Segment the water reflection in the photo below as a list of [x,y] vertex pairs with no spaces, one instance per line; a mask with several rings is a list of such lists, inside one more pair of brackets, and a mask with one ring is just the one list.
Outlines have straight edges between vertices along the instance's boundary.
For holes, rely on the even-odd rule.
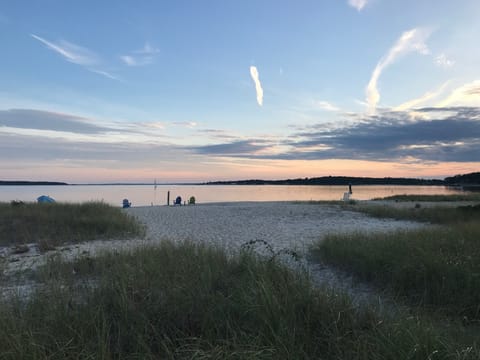
[[[269,185],[157,185],[156,190],[153,185],[72,185],[70,186],[0,186],[0,201],[7,202],[14,200],[19,200],[28,202],[33,201],[40,195],[48,195],[61,202],[103,201],[116,206],[122,206],[122,200],[127,198],[135,206],[158,205],[167,205],[167,192],[170,191],[170,202],[178,196],[186,200],[193,195],[198,203],[253,201],[284,201],[341,200],[344,193],[348,190],[348,186],[305,186]],[[454,194],[463,193],[459,190],[439,186],[382,186],[378,185],[364,186],[353,186],[351,199],[364,200],[401,194],[418,194],[425,195]]]

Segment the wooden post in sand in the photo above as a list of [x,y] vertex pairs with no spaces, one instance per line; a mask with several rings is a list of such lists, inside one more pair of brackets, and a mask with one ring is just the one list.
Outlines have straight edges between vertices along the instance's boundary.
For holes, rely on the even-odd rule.
[[169,205],[170,199],[169,201],[170,197],[170,191],[168,191],[167,194],[167,206],[169,206]]

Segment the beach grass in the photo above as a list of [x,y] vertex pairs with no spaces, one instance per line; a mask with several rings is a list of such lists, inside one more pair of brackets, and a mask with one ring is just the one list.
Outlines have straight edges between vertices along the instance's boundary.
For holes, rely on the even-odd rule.
[[0,246],[7,246],[31,243],[37,243],[41,250],[47,250],[64,243],[73,243],[88,240],[93,240],[113,238],[129,238],[142,235],[144,231],[143,227],[133,218],[120,209],[101,202],[89,202],[78,204],[56,203],[51,204],[25,203],[18,204],[0,203]]
[[475,344],[452,341],[431,323],[417,316],[397,313],[385,315],[366,305],[354,305],[348,297],[331,289],[321,289],[313,287],[306,274],[289,270],[274,259],[267,261],[246,250],[228,257],[223,250],[209,246],[189,243],[176,245],[166,242],[154,248],[139,248],[128,253],[109,253],[93,258],[82,258],[72,264],[53,257],[37,274],[37,281],[44,285],[27,298],[11,298],[0,300],[0,359],[110,359],[114,358],[139,359],[368,359],[478,359],[480,351]]
[[381,289],[388,289],[391,293],[404,299],[410,304],[450,315],[461,316],[470,321],[480,321],[480,264],[478,260],[480,256],[480,227],[471,224],[448,229],[441,228],[420,230],[390,234],[373,234],[333,235],[326,238],[314,248],[314,253],[327,263],[354,274],[361,280],[371,282]]
[[408,220],[433,223],[434,224],[454,224],[470,222],[476,222],[480,220],[480,204],[474,205],[470,205],[451,207],[440,206],[428,207],[422,207],[421,203],[418,203],[418,205],[410,208],[400,207],[395,207],[388,204],[384,205],[366,205],[346,206],[347,209],[365,213],[373,217],[382,218],[391,218],[401,220]]
[[447,202],[470,201],[480,201],[480,193],[475,193],[466,192],[461,194],[437,195],[396,195],[380,198],[372,199],[376,201],[381,200],[386,200],[402,202]]
[[363,211],[372,216],[424,221],[441,224],[423,229],[385,234],[353,234],[328,236],[313,247],[312,252],[318,259],[349,272],[361,280],[370,282],[382,289],[387,289],[412,305],[424,307],[430,311],[461,317],[468,322],[480,323],[480,247],[480,207],[476,205],[451,208],[434,207],[409,209],[379,206],[358,207],[357,211]]

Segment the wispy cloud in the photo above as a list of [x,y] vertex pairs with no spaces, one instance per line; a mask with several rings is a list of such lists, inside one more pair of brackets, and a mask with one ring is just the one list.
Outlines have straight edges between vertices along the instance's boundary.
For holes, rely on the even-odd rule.
[[450,68],[454,66],[455,65],[455,61],[448,58],[447,57],[444,53],[443,53],[435,57],[435,64],[443,68]]
[[443,93],[450,82],[451,81],[446,81],[448,82],[443,83],[440,87],[432,91],[427,92],[420,97],[418,98],[412,99],[401,104],[397,106],[392,110],[396,111],[403,111],[411,109],[418,106],[423,105],[428,101],[436,98],[442,94]]
[[404,32],[392,48],[390,48],[388,52],[379,62],[372,73],[371,78],[366,88],[366,100],[369,106],[370,113],[374,113],[380,98],[380,94],[377,87],[379,79],[383,71],[400,57],[411,52],[417,52],[421,54],[428,54],[429,50],[425,42],[428,38],[431,32],[429,29],[416,28],[411,30]]
[[331,111],[339,111],[340,109],[334,105],[326,101],[314,101],[313,105],[318,108],[322,110]]
[[72,63],[79,65],[92,72],[114,80],[121,80],[120,78],[106,71],[94,67],[100,65],[100,58],[92,51],[86,48],[64,40],[60,40],[56,42],[52,42],[34,34],[29,35],[43,44],[49,49],[60,55],[66,60]]
[[189,121],[184,121],[180,122],[175,122],[173,123],[174,125],[183,127],[192,128],[196,127],[198,124],[196,122],[192,121],[188,122]]
[[158,121],[150,122],[139,122],[109,121],[88,118],[67,113],[30,109],[12,109],[8,110],[0,110],[0,133],[16,135],[35,136],[52,139],[61,139],[72,141],[134,143],[140,141],[144,143],[157,143],[163,138],[167,137],[164,124]]
[[158,53],[161,51],[157,48],[156,48],[153,46],[148,42],[146,42],[142,48],[133,52],[137,54],[149,55],[153,55]]
[[89,119],[73,115],[56,112],[36,110],[32,109],[12,109],[8,110],[0,110],[0,127],[41,130],[58,131],[86,134],[98,134],[112,130],[107,127],[97,125]]
[[439,102],[436,106],[440,107],[451,106],[480,106],[480,80],[476,80],[466,84],[454,89],[446,98]]
[[122,81],[122,79],[117,76],[110,73],[106,71],[94,69],[89,69],[91,68],[87,69],[92,72],[103,76],[109,78],[113,80]]
[[93,52],[88,49],[74,44],[67,41],[63,40],[58,41],[57,43],[51,42],[41,37],[34,34],[30,34],[33,38],[39,41],[44,44],[48,48],[56,52],[62,56],[66,60],[79,65],[88,66],[98,63],[98,58]]
[[146,42],[143,48],[133,51],[126,55],[121,55],[120,58],[127,66],[143,66],[148,65],[153,63],[156,55],[161,51],[156,48],[147,42]]
[[353,7],[359,11],[360,11],[366,6],[368,1],[366,0],[349,0],[348,3],[349,5]]
[[250,74],[253,80],[255,85],[257,102],[261,107],[263,104],[263,91],[261,83],[259,79],[259,74],[257,68],[254,66],[250,66]]

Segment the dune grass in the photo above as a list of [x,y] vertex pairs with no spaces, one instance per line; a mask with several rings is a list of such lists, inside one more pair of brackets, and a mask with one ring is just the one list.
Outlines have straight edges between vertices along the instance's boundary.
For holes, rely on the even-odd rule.
[[480,220],[480,205],[473,205],[453,207],[444,207],[440,206],[430,207],[422,207],[420,203],[419,206],[411,208],[398,208],[388,205],[370,205],[366,206],[360,205],[347,206],[346,209],[362,212],[374,217],[383,218],[390,218],[402,220],[408,220],[433,223],[434,224],[459,224],[469,222],[475,222]]
[[371,282],[381,288],[388,288],[396,295],[407,298],[409,303],[454,315],[463,316],[472,321],[480,321],[480,251],[480,226],[471,223],[450,229],[429,229],[389,234],[378,234],[372,235],[362,234],[329,236],[315,247],[314,252],[328,263],[353,273],[362,280]]
[[480,354],[480,350],[474,346],[449,341],[431,324],[418,317],[401,315],[381,316],[371,308],[354,306],[348,297],[330,290],[314,288],[305,274],[291,271],[275,261],[265,261],[246,251],[229,257],[223,251],[203,245],[164,243],[156,248],[141,248],[130,253],[106,254],[97,258],[85,258],[73,263],[64,263],[54,258],[37,275],[37,280],[45,285],[28,299],[0,299],[0,359],[109,359],[113,358],[138,359],[413,359],[476,359]]
[[135,220],[120,209],[101,202],[88,202],[80,204],[72,204],[60,203],[48,204],[28,203],[17,205],[5,203],[0,203],[0,246],[6,246],[30,243],[38,243],[42,249],[47,249],[65,243],[72,243],[87,240],[104,239],[118,237],[125,237],[142,236],[144,229]]
[[387,197],[381,198],[376,198],[373,200],[388,200],[402,202],[410,202],[408,201],[417,202],[425,201],[428,202],[445,202],[468,201],[480,201],[480,194],[466,192],[462,194],[438,195],[395,195]]
[[407,299],[409,303],[422,306],[434,311],[463,317],[468,322],[480,323],[480,248],[480,205],[451,208],[430,208],[408,209],[378,206],[358,207],[357,211],[363,211],[372,216],[424,221],[445,225],[419,230],[386,234],[357,234],[329,236],[311,249],[315,256],[328,263],[352,273],[362,280],[371,282],[381,288],[387,288],[395,294]]

